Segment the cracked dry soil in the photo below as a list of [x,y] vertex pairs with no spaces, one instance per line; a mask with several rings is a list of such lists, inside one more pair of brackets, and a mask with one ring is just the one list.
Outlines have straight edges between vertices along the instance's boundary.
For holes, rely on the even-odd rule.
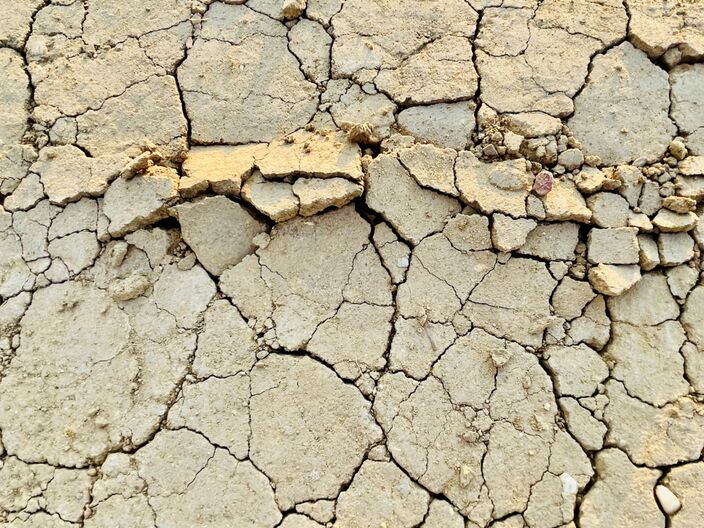
[[704,3],[695,0],[0,0],[0,383],[0,526],[11,528],[321,528],[699,528],[704,515]]

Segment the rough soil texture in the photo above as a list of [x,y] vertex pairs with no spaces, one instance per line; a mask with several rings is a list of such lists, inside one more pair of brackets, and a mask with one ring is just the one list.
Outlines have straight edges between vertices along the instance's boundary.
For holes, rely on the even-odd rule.
[[704,2],[688,0],[0,0],[0,324],[0,526],[11,528],[698,528],[704,514]]

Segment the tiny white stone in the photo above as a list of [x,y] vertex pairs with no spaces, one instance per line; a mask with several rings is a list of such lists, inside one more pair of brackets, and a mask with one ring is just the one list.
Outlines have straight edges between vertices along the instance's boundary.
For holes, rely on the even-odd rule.
[[676,513],[681,507],[681,502],[673,492],[668,488],[662,485],[658,485],[655,489],[655,493],[659,503],[665,513],[669,515]]
[[576,494],[578,491],[578,483],[570,474],[566,473],[562,473],[559,477],[562,483],[563,494]]
[[40,58],[46,55],[48,51],[47,45],[44,40],[40,39],[34,39],[29,41],[26,47],[27,54],[35,58]]
[[400,268],[408,268],[409,266],[409,258],[407,257],[403,257],[399,259],[398,258],[397,266]]

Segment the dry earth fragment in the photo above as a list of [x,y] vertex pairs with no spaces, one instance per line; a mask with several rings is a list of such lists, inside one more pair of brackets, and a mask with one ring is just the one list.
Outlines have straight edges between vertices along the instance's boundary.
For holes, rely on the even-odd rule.
[[243,258],[254,250],[252,239],[267,228],[264,224],[256,219],[240,205],[223,196],[206,197],[200,201],[179,205],[175,209],[181,228],[184,241],[193,249],[198,259],[211,274],[219,276],[228,268],[240,262]]
[[702,513],[702,504],[700,500],[701,488],[702,481],[704,478],[704,468],[701,462],[698,463],[688,464],[673,469],[667,476],[665,481],[668,488],[681,505],[681,510],[675,512],[671,519],[673,528],[683,528],[691,523],[695,523]]
[[334,177],[325,179],[315,178],[300,178],[293,184],[292,191],[299,199],[299,215],[304,216],[311,216],[319,213],[330,207],[340,208],[362,194],[364,186],[344,178]]
[[346,135],[340,132],[333,134],[310,133],[305,131],[299,131],[286,137],[282,140],[273,141],[257,160],[256,164],[263,176],[268,179],[300,175],[324,178],[331,177],[341,177],[353,180],[363,180],[360,156],[360,150],[358,145],[349,141]]
[[[256,365],[251,375],[251,392],[250,407],[252,428],[250,454],[253,461],[274,483],[277,503],[284,511],[299,502],[336,496],[342,485],[350,479],[361,462],[365,451],[374,443],[380,440],[381,432],[370,415],[370,406],[356,389],[345,384],[330,370],[310,358],[273,355]],[[289,445],[285,451],[280,449],[282,441]]]
[[78,148],[71,146],[61,146],[59,147],[48,147],[40,151],[39,158],[32,166],[32,170],[40,175],[44,191],[52,203],[64,205],[86,196],[99,196],[105,193],[111,181],[117,177],[128,158],[121,156],[110,156],[89,158]]
[[168,216],[167,206],[177,198],[178,175],[175,170],[163,167],[154,167],[145,173],[130,180],[119,178],[112,183],[105,193],[103,212],[109,220],[108,230],[112,236],[119,236],[154,223]]
[[626,291],[639,281],[641,276],[640,268],[635,265],[623,265],[599,264],[589,271],[589,280],[593,287],[599,292],[605,295],[612,296],[616,296],[620,295]]
[[[93,286],[68,282],[43,289],[35,295],[24,319],[25,334],[16,362],[1,382],[0,415],[5,449],[27,461],[45,462],[79,468],[102,458],[111,448],[142,443],[153,433],[166,406],[170,392],[186,367],[187,359],[194,346],[194,337],[176,334],[173,319],[157,312],[152,301],[135,304],[132,317],[122,312],[106,294]],[[143,382],[134,379],[153,344],[171,347],[171,356],[166,362],[146,365],[142,368]],[[151,317],[161,328],[158,335],[143,335],[135,325],[134,318]],[[50,323],[45,320],[45,313],[57,313]],[[132,391],[141,387],[142,391],[134,398]],[[38,370],[44,371],[45,376],[36,376]]]
[[675,128],[669,117],[669,86],[667,74],[649,61],[646,55],[626,42],[595,58],[585,89],[575,98],[575,113],[567,123],[582,144],[586,153],[599,156],[603,164],[614,165],[628,163],[640,157],[652,162],[662,156],[675,133]]
[[632,465],[624,453],[616,449],[609,449],[597,454],[596,466],[598,474],[603,480],[599,480],[590,490],[580,508],[580,523],[586,528],[594,528],[606,525],[617,527],[665,527],[665,519],[655,502],[653,490],[661,472],[636,467]]
[[[199,143],[228,143],[233,144],[268,141],[294,131],[307,123],[314,113],[316,106],[315,85],[306,80],[299,68],[297,58],[289,51],[285,25],[242,5],[230,5],[218,3],[210,9],[201,33],[178,70],[177,77],[182,90],[187,113],[192,125],[192,138]],[[207,79],[216,77],[221,80],[215,85]],[[223,114],[230,117],[226,120],[222,119]]]
[[254,168],[255,157],[259,155],[266,149],[266,145],[255,144],[246,146],[197,146],[190,149],[182,167],[185,176],[179,180],[179,194],[185,198],[191,198],[210,189],[216,193],[231,196],[238,196],[243,182],[250,176]]
[[700,59],[704,54],[704,39],[699,31],[704,21],[704,10],[701,5],[695,2],[691,3],[662,4],[652,0],[636,0],[628,2],[631,14],[630,34],[635,44],[653,58],[657,58],[673,47],[678,53],[679,57],[692,60]]
[[425,237],[442,229],[446,220],[459,211],[459,205],[456,200],[433,191],[420,187],[398,160],[390,156],[380,155],[368,167],[366,203],[372,209],[377,211],[405,237],[413,244],[417,244]]
[[455,166],[457,187],[463,200],[478,208],[484,213],[502,212],[515,217],[526,216],[525,201],[533,182],[533,176],[527,171],[524,160],[507,161],[494,164],[486,164],[480,161],[470,152],[462,152],[458,158]]
[[383,462],[365,461],[347,490],[340,495],[336,509],[337,519],[334,526],[354,528],[370,528],[385,524],[389,526],[408,527],[414,526],[424,519],[428,508],[429,494],[406,475],[392,462]]
[[439,147],[461,150],[468,146],[471,140],[471,134],[475,127],[474,107],[472,103],[460,102],[456,103],[441,103],[425,106],[413,106],[398,113],[398,122],[401,132],[413,136],[421,142],[431,143]]

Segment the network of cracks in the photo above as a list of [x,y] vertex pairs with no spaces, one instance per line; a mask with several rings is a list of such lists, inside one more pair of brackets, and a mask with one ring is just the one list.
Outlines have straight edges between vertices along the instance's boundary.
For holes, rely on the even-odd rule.
[[508,528],[697,527],[704,516],[704,285],[701,274],[704,239],[704,7],[695,2],[524,0],[262,0],[211,2],[176,0],[25,0],[13,3],[0,34],[2,67],[0,119],[0,527],[59,527]]

